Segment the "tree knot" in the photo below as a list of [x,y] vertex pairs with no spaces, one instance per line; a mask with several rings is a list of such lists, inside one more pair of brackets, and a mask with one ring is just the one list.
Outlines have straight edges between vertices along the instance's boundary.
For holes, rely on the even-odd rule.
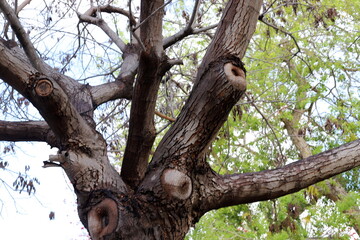
[[189,176],[175,169],[165,169],[161,177],[161,183],[164,190],[168,195],[181,200],[185,200],[185,199],[189,198],[192,192],[192,182]]
[[242,91],[246,91],[246,70],[244,66],[244,65],[240,59],[234,56],[229,56],[224,59],[224,72],[227,79],[235,89]]

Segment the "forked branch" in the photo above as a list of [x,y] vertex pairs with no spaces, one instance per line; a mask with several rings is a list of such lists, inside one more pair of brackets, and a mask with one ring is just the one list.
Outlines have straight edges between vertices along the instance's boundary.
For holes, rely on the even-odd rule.
[[194,6],[193,11],[188,23],[187,24],[184,28],[175,34],[171,36],[164,39],[163,43],[164,49],[165,49],[176,43],[180,41],[186,37],[193,34],[197,34],[208,31],[209,30],[217,27],[218,24],[210,25],[211,26],[195,29],[194,27],[196,16],[198,13],[199,8],[200,4],[200,0],[196,0]]
[[85,22],[96,25],[97,26],[103,30],[106,35],[117,45],[122,52],[126,51],[125,50],[126,44],[121,39],[108,25],[101,17],[96,15],[94,18],[92,9],[90,9],[84,14],[82,14],[78,13],[78,19],[79,17],[80,21]]

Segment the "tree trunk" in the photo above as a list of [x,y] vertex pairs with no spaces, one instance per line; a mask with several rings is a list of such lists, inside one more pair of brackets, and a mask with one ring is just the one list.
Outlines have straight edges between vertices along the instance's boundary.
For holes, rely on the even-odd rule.
[[[206,161],[206,156],[209,146],[226,119],[231,109],[239,100],[246,90],[246,71],[241,61],[254,31],[262,4],[262,0],[230,0],[225,8],[213,40],[199,68],[193,89],[179,116],[160,142],[150,162],[148,160],[155,136],[153,120],[158,89],[162,78],[171,65],[164,52],[164,42],[169,45],[171,41],[162,41],[162,22],[164,1],[158,0],[154,1],[142,0],[141,11],[140,36],[133,30],[136,40],[126,45],[120,41],[116,43],[123,52],[123,66],[116,81],[99,86],[84,85],[55,71],[40,60],[25,31],[15,31],[25,51],[18,48],[10,48],[0,40],[0,77],[30,101],[39,111],[45,121],[39,122],[24,122],[16,130],[9,122],[0,121],[0,139],[44,141],[59,148],[59,155],[51,156],[47,164],[55,164],[63,168],[73,185],[78,199],[78,210],[80,219],[94,240],[107,239],[183,239],[188,230],[208,211],[227,206],[276,198],[299,190],[317,182],[348,170],[360,165],[360,140],[273,170],[224,176],[214,173]],[[120,97],[132,99],[129,135],[121,175],[115,171],[108,159],[106,141],[95,129],[92,112],[99,104]],[[79,14],[79,19],[106,29],[111,38],[116,37],[101,20],[98,11],[109,11],[110,7],[105,7]],[[4,1],[0,6],[9,21],[18,29],[22,28]],[[35,134],[29,134],[29,128],[36,128]],[[176,39],[186,35],[182,34],[176,34]],[[133,88],[133,82],[136,75],[136,80]]]

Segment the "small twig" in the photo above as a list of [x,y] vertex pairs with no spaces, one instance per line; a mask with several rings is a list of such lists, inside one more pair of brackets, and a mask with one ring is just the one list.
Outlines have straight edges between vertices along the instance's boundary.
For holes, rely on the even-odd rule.
[[275,29],[291,37],[295,44],[297,49],[297,52],[293,54],[293,56],[294,58],[297,54],[301,52],[300,46],[299,46],[295,37],[290,33],[270,23],[265,21],[263,17],[259,17],[259,21],[270,27]]
[[153,112],[158,116],[171,122],[175,122],[177,120],[173,118],[161,113],[162,112],[157,111]]
[[277,0],[274,0],[269,6],[269,7],[264,10],[264,12],[259,16],[264,16],[275,3]]
[[180,91],[181,89],[183,93],[187,95],[188,93],[181,85],[181,84],[173,79],[170,79],[170,81],[172,81],[179,89],[180,87]]
[[274,136],[279,149],[280,153],[282,159],[285,159],[285,157],[282,151],[281,145],[279,140],[277,136],[276,135],[275,131],[271,125],[268,120],[258,107],[252,102],[250,97],[248,96],[246,92],[244,93],[246,97],[250,103],[262,117],[265,121],[267,125],[271,130]]
[[141,47],[144,52],[146,49],[143,43],[140,38],[135,32],[136,31],[131,31],[131,33],[135,38]]
[[219,24],[212,24],[214,25],[209,25],[209,26],[197,29],[195,29],[193,30],[193,34],[195,34],[207,31],[208,30],[216,28],[218,25]]
[[[130,22],[130,43],[134,42],[133,41],[132,37],[133,35],[134,30],[133,29],[134,24],[133,24]],[[131,1],[132,0],[129,0],[128,3],[130,17],[132,17]]]
[[172,122],[169,122],[159,130],[156,132],[156,135],[160,134],[161,132],[165,130],[168,126],[172,124]]
[[310,66],[303,58],[298,55],[300,52],[301,54],[301,49],[296,39],[293,35],[293,34],[286,31],[270,23],[265,21],[263,17],[263,15],[262,14],[259,18],[259,21],[270,27],[275,29],[289,36],[293,41],[297,49],[297,52],[291,55],[293,56],[288,60],[290,60],[297,56],[297,57],[306,64],[309,69],[310,73],[313,74],[312,68]]

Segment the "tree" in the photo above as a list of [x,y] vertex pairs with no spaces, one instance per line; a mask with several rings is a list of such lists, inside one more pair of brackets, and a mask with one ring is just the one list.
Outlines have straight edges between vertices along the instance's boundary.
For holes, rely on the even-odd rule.
[[[0,43],[0,78],[19,93],[39,111],[45,121],[0,122],[0,141],[43,141],[59,149],[58,155],[50,157],[45,166],[59,166],[63,168],[73,185],[77,196],[79,217],[94,239],[182,239],[192,226],[208,211],[229,206],[273,199],[295,192],[323,180],[352,169],[360,165],[360,155],[359,139],[312,156],[307,151],[301,154],[302,160],[287,164],[275,164],[275,168],[261,171],[221,175],[209,165],[209,148],[233,107],[244,97],[252,99],[246,92],[246,71],[242,61],[258,20],[271,25],[265,18],[272,4],[264,4],[264,12],[260,14],[262,1],[229,1],[224,9],[215,33],[198,68],[191,92],[175,120],[152,152],[157,134],[154,119],[155,113],[171,121],[174,120],[156,111],[157,99],[161,82],[169,78],[170,70],[182,61],[171,59],[168,49],[192,34],[205,33],[215,26],[195,25],[196,21],[201,22],[199,10],[200,1],[195,1],[193,13],[189,15],[183,12],[187,26],[167,38],[163,38],[164,9],[171,2],[157,1],[141,1],[139,21],[129,4],[129,11],[108,3],[97,6],[93,5],[84,13],[77,12],[80,23],[96,25],[105,33],[121,52],[121,64],[119,68],[111,71],[111,76],[116,75],[111,81],[96,85],[80,82],[64,74],[70,61],[76,56],[82,44],[71,55],[65,55],[64,68],[57,69],[47,64],[45,57],[38,53],[16,14],[24,7],[16,4],[13,10],[6,1],[0,2],[0,8],[21,47],[5,33]],[[106,140],[97,128],[95,110],[108,103],[120,99],[131,99],[131,106],[126,145],[123,156],[120,175],[110,163]],[[125,15],[128,20],[131,37],[128,44],[106,23],[105,13]],[[281,118],[296,147],[298,142],[293,133],[299,126],[295,115],[306,107],[300,100],[304,100],[305,92],[298,91],[298,103],[293,109],[294,116]],[[279,159],[284,161],[285,156],[279,147]],[[76,9],[75,5],[68,5],[69,9]],[[78,26],[80,42],[82,30]],[[47,16],[47,21],[51,22],[52,18]],[[300,142],[299,150],[304,150]],[[199,57],[194,53],[193,60]],[[301,81],[293,83],[303,85]]]

